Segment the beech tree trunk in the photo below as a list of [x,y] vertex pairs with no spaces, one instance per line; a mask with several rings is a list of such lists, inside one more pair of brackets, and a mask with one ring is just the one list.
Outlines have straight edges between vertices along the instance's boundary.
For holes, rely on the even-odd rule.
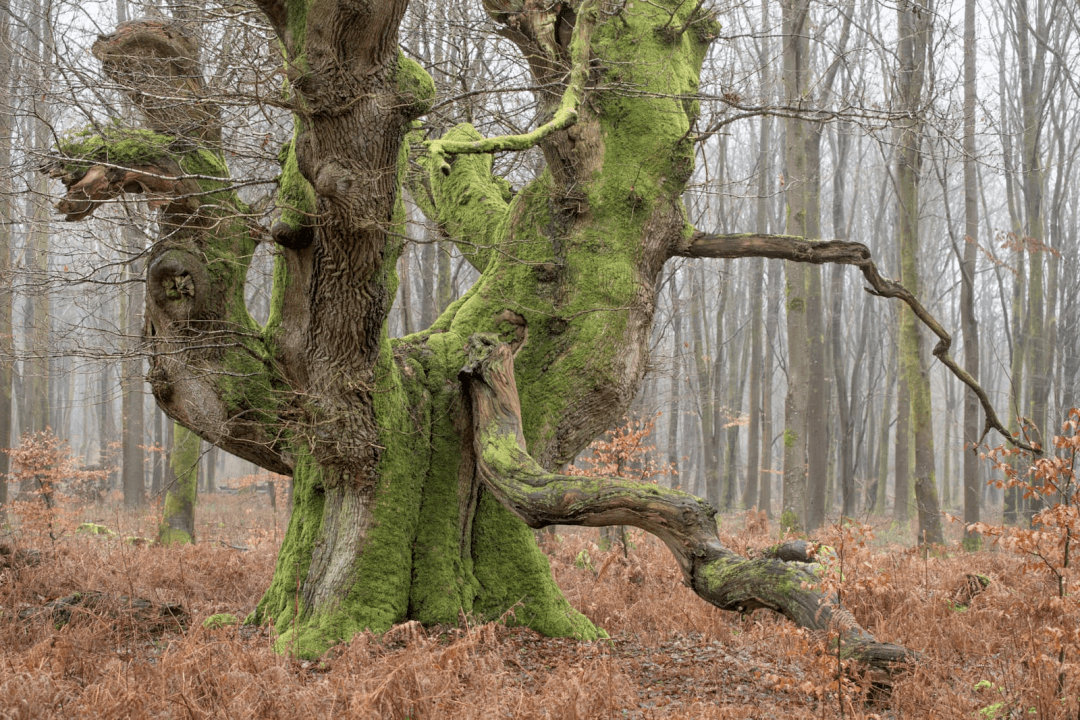
[[[144,286],[139,282],[133,282],[128,288],[127,295],[121,299],[123,304],[122,317],[123,332],[122,345],[128,356],[121,363],[122,419],[121,484],[125,507],[132,508],[146,505],[144,431],[143,360],[136,354],[141,334],[144,299]],[[125,272],[129,277],[142,278],[141,246],[141,236],[135,228],[125,227],[122,231],[128,262]]]
[[[898,6],[898,87],[902,105],[912,113],[912,119],[901,121],[897,164],[898,240],[901,256],[901,282],[917,294],[919,283],[919,193],[922,158],[920,145],[922,126],[918,120],[927,65],[930,34],[930,15],[921,0],[904,0]],[[929,371],[924,351],[923,334],[918,320],[909,308],[900,308],[900,361],[909,400],[911,439],[914,445],[914,486],[917,509],[919,543],[944,543],[935,475],[933,433]],[[901,502],[899,473],[897,483],[897,504]]]
[[[976,155],[975,129],[976,91],[975,0],[964,0],[964,128],[963,141],[964,155],[963,166],[965,222],[965,241],[963,251],[960,308],[965,370],[977,380],[980,374],[979,333],[974,297],[977,247],[979,236],[978,195],[975,161]],[[975,551],[981,544],[980,535],[966,528],[980,521],[981,515],[978,456],[976,450],[979,440],[979,409],[977,400],[971,393],[964,393],[963,400],[963,485],[965,534],[964,546]]]
[[[50,342],[50,299],[47,284],[42,281],[40,287],[30,297],[30,327],[28,331],[28,359],[23,362],[22,374],[24,393],[21,429],[23,433],[44,431],[49,422]],[[52,48],[50,22],[46,16],[51,7],[37,0],[31,0],[26,17],[30,28],[27,59],[34,86],[32,90],[32,119],[29,123],[34,152],[41,156],[48,154],[53,137],[46,99],[49,89]],[[34,178],[29,200],[31,221],[28,234],[26,255],[29,273],[36,279],[44,279],[48,271],[50,247],[49,212],[47,200],[48,186],[47,179],[39,175]]]
[[[901,648],[879,644],[815,586],[813,572],[785,562],[743,559],[720,545],[712,513],[702,500],[651,484],[552,475],[625,413],[646,369],[658,278],[670,257],[777,258],[815,265],[834,262],[858,266],[875,294],[902,299],[941,338],[934,354],[959,373],[948,354],[950,337],[905,289],[880,275],[862,244],[765,235],[729,236],[696,232],[688,226],[681,198],[694,166],[695,93],[704,56],[719,27],[700,5],[669,0],[628,5],[608,14],[593,0],[538,7],[507,0],[484,2],[493,20],[528,60],[542,104],[540,127],[525,135],[485,138],[465,123],[430,141],[412,132],[413,121],[432,105],[434,89],[426,73],[397,49],[397,29],[407,2],[355,3],[342,0],[257,0],[285,47],[296,131],[284,151],[272,240],[278,244],[270,319],[256,323],[243,304],[243,282],[258,235],[229,181],[216,114],[205,100],[184,25],[146,19],[123,24],[93,47],[109,76],[130,86],[145,128],[98,127],[65,140],[52,171],[69,189],[57,209],[77,221],[120,193],[142,193],[159,212],[160,235],[148,257],[145,339],[152,349],[149,378],[157,402],[181,427],[259,466],[293,476],[293,510],[273,578],[253,620],[276,623],[280,649],[311,657],[365,629],[381,631],[402,620],[454,624],[464,612],[485,618],[509,617],[544,634],[594,638],[600,631],[563,599],[529,528],[550,524],[637,525],[657,534],[672,550],[687,582],[706,600],[726,610],[769,607],[812,629],[836,628],[852,654],[884,667],[911,657]],[[426,330],[392,341],[385,329],[404,229],[402,182],[482,277]],[[492,153],[538,147],[546,160],[544,172],[516,194],[492,170]],[[410,176],[409,151],[425,172]]]
[[[13,294],[9,283],[5,283],[0,289],[0,447],[10,447],[12,431],[14,351],[13,314]],[[0,0],[0,167],[10,167],[14,118],[10,108],[12,55],[10,42],[11,26],[10,0]],[[0,173],[0,277],[10,277],[12,269],[13,225],[13,208],[10,177],[5,173]],[[10,457],[5,453],[0,453],[0,521],[4,521],[8,496],[8,485],[7,476],[10,466]]]
[[200,453],[200,438],[180,423],[174,423],[169,430],[168,448],[163,507],[163,521],[158,532],[158,541],[164,545],[195,543],[195,530],[194,509],[197,497]]

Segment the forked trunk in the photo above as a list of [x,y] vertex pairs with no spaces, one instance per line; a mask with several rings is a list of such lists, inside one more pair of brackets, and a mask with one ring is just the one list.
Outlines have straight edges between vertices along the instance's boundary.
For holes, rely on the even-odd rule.
[[[529,134],[485,139],[470,125],[458,126],[436,141],[410,136],[427,175],[408,177],[406,133],[434,100],[431,78],[397,49],[396,34],[406,2],[258,0],[285,47],[297,131],[283,151],[278,203],[283,213],[270,232],[278,247],[270,318],[259,326],[243,306],[244,279],[259,233],[228,180],[215,113],[207,110],[182,26],[151,20],[124,24],[94,47],[109,76],[134,88],[149,129],[82,133],[64,143],[53,171],[69,188],[60,210],[75,221],[122,192],[141,192],[158,208],[161,233],[148,260],[146,338],[152,348],[150,379],[158,403],[170,416],[208,441],[270,470],[293,475],[293,510],[273,579],[254,618],[277,625],[280,648],[310,657],[366,628],[379,632],[404,619],[455,624],[463,614],[512,620],[549,635],[598,636],[596,627],[565,603],[526,523],[639,524],[667,541],[691,585],[710,602],[727,609],[773,608],[818,630],[833,622],[864,657],[891,662],[908,654],[878,645],[845,614],[801,582],[814,576],[780,562],[745,561],[719,545],[711,515],[695,497],[637,483],[611,508],[588,506],[608,481],[550,476],[625,412],[645,370],[659,274],[669,257],[762,257],[858,265],[877,294],[902,298],[932,323],[912,296],[877,273],[864,246],[777,236],[719,236],[693,231],[681,200],[693,168],[694,95],[704,54],[717,31],[716,21],[696,3],[635,3],[605,13],[595,0],[544,6],[501,0],[484,3],[500,30],[521,49],[542,92],[543,123]],[[418,203],[482,274],[471,290],[421,333],[390,341],[385,328],[405,223],[400,187],[407,180]],[[508,465],[487,453],[491,430],[480,411],[478,344],[495,352],[504,379],[496,400],[513,408],[497,435],[510,437]],[[515,195],[492,171],[492,152],[541,148],[547,164],[541,175]],[[511,498],[523,471],[545,494],[539,510]],[[948,336],[934,323],[941,341],[934,353],[948,363]],[[467,390],[458,374],[468,364]]]

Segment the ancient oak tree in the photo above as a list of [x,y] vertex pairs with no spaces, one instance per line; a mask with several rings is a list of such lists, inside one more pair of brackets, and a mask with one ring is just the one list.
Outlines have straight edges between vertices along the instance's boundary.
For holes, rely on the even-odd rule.
[[[398,29],[407,1],[256,0],[280,40],[295,136],[282,150],[277,203],[282,212],[268,232],[254,222],[230,183],[217,111],[206,99],[188,33],[181,21],[144,20],[125,23],[93,46],[107,76],[123,85],[143,117],[143,126],[94,125],[63,140],[51,171],[68,187],[58,209],[76,221],[123,193],[142,194],[156,210],[160,233],[148,257],[145,338],[151,349],[149,381],[160,407],[203,439],[268,469],[294,477],[294,508],[273,579],[253,619],[276,622],[282,648],[312,656],[364,629],[381,631],[402,620],[455,624],[462,612],[495,619],[513,607],[513,620],[545,634],[592,638],[601,632],[563,600],[529,528],[552,524],[634,524],[655,534],[670,547],[688,585],[709,602],[729,611],[768,607],[809,628],[839,630],[852,653],[884,665],[908,656],[902,648],[877,642],[831,599],[815,590],[816,577],[803,564],[740,557],[719,544],[710,507],[692,496],[647,484],[552,474],[622,415],[644,375],[659,274],[670,257],[773,257],[813,263],[840,262],[859,266],[877,293],[918,302],[877,273],[864,246],[769,236],[716,237],[691,228],[681,198],[694,167],[695,100],[703,58],[720,25],[702,3],[484,0],[492,21],[520,50],[536,82],[542,114],[536,130],[524,135],[486,138],[465,124],[436,139],[422,138],[415,124],[435,100],[430,76],[398,49]],[[404,232],[402,193],[405,185],[481,274],[472,289],[423,332],[390,340],[385,321],[397,284],[395,265]],[[276,243],[271,316],[262,326],[249,315],[243,299],[244,276],[258,241]],[[546,163],[541,174],[517,193],[492,172],[492,153],[539,147]],[[942,330],[939,356],[947,359],[948,339]]]

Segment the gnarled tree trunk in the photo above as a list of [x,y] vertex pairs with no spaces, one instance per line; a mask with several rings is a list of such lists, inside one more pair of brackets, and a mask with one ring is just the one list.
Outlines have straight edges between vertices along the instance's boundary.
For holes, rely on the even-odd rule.
[[[468,124],[426,143],[413,137],[427,175],[410,178],[414,196],[482,275],[470,291],[422,332],[391,341],[385,330],[404,225],[401,186],[406,179],[407,131],[434,99],[431,79],[397,49],[396,34],[406,0],[377,4],[327,0],[257,0],[284,44],[296,123],[294,139],[284,150],[278,201],[283,213],[270,232],[279,247],[269,321],[260,326],[243,306],[243,280],[260,233],[230,186],[215,115],[206,111],[183,25],[158,21],[129,22],[94,47],[110,76],[129,85],[148,128],[91,130],[64,142],[54,171],[69,188],[60,210],[76,221],[121,192],[143,193],[160,212],[161,233],[148,259],[146,339],[153,349],[149,382],[162,409],[203,438],[269,470],[293,476],[295,505],[272,582],[256,612],[258,622],[275,621],[281,648],[311,656],[365,628],[380,631],[407,618],[429,623],[456,623],[462,612],[495,619],[513,608],[513,620],[550,635],[597,636],[598,630],[564,601],[526,523],[640,524],[668,542],[692,588],[727,610],[772,607],[813,628],[838,618],[845,637],[870,658],[905,658],[903,650],[883,650],[825,597],[801,585],[802,569],[740,558],[719,545],[710,512],[694,497],[660,488],[549,476],[615,421],[629,405],[645,370],[659,274],[669,257],[773,257],[812,263],[839,262],[859,266],[877,293],[917,301],[877,274],[863,245],[809,242],[788,236],[709,236],[689,228],[681,197],[693,169],[694,92],[717,22],[697,5],[669,0],[601,10],[594,0],[539,7],[510,0],[485,1],[497,27],[521,49],[537,81],[546,122],[527,135],[484,139]],[[515,195],[492,171],[491,152],[540,147],[547,163],[541,175]],[[487,371],[468,350],[482,332],[504,378],[494,400],[514,408],[494,435],[479,407]],[[573,503],[574,497],[601,499],[600,487],[626,487],[614,509]],[[522,472],[543,498],[514,500]],[[487,450],[492,438],[504,438],[509,460]],[[948,336],[937,325],[939,357],[948,360]],[[458,373],[468,362],[471,371],[467,394]]]

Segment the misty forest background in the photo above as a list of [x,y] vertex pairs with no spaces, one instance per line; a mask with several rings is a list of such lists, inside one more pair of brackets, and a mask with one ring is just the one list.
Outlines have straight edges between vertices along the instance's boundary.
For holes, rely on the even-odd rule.
[[[720,0],[723,39],[713,44],[700,87],[696,174],[685,199],[694,226],[711,233],[790,232],[784,117],[803,117],[810,138],[804,148],[809,180],[797,180],[818,201],[807,219],[808,236],[859,241],[869,246],[883,273],[900,278],[900,153],[905,128],[918,128],[918,297],[954,336],[953,354],[977,376],[1004,421],[1039,442],[1056,432],[1080,390],[1078,184],[1073,182],[1080,145],[1080,10],[1066,0],[906,3],[915,25],[901,24],[895,2],[814,2],[800,34],[808,39],[809,92],[793,101],[781,77],[782,44],[790,37],[777,2]],[[292,136],[292,116],[281,108],[280,52],[263,16],[248,3],[196,2],[182,8],[157,3],[0,0],[0,446],[15,446],[23,434],[52,428],[84,466],[110,470],[109,482],[133,507],[161,497],[173,424],[156,408],[145,384],[142,349],[143,259],[155,232],[153,213],[139,197],[117,200],[86,223],[64,224],[51,209],[62,188],[42,172],[59,137],[91,124],[129,117],[134,111],[102,76],[88,47],[119,21],[153,15],[185,17],[199,29],[207,82],[224,119],[224,147],[240,193],[267,229],[272,221],[279,148]],[[756,506],[779,515],[786,456],[826,447],[827,471],[810,477],[824,487],[826,517],[887,515],[904,524],[916,515],[912,478],[915,450],[898,350],[899,304],[868,297],[858,271],[841,266],[805,267],[807,298],[795,306],[782,260],[681,260],[668,264],[658,297],[651,367],[631,412],[656,423],[650,441],[676,473],[661,476],[728,512]],[[432,137],[465,120],[487,136],[528,131],[538,120],[527,69],[509,42],[496,35],[480,3],[413,0],[402,28],[402,49],[429,69],[440,97],[424,123]],[[425,328],[477,278],[474,270],[407,197],[410,223],[389,330],[395,337]],[[959,514],[964,502],[965,448],[981,434],[982,418],[965,437],[965,388],[939,364],[931,363],[934,475],[942,509]],[[784,413],[794,362],[812,367],[810,401],[826,421],[795,429]],[[988,464],[971,462],[984,519],[1019,520],[1024,501],[992,486]],[[247,300],[257,320],[267,318],[274,245],[268,240],[260,246],[247,283]],[[204,443],[200,482],[203,492],[257,469]],[[538,173],[543,159],[536,150],[496,157],[496,169],[518,188]],[[915,66],[923,74],[920,92],[912,95],[902,68]],[[792,343],[799,324],[823,342]],[[975,33],[964,38],[964,6],[973,8]],[[17,495],[17,484],[0,482],[0,503]],[[974,53],[975,77],[964,78],[964,52]]]

